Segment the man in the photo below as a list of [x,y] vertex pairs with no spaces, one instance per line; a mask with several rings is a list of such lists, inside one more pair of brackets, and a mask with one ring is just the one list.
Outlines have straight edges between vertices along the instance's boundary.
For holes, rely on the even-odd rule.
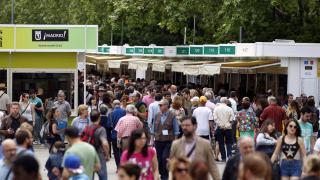
[[261,113],[260,117],[261,125],[265,119],[270,119],[274,120],[275,123],[275,127],[278,132],[282,132],[283,126],[282,128],[283,121],[285,122],[287,121],[287,117],[286,113],[284,109],[278,105],[277,106],[277,101],[275,97],[273,96],[269,96],[268,99],[269,106],[263,110],[262,115]]
[[[65,100],[65,94],[61,89],[58,93],[58,101],[54,102],[54,107],[58,107],[57,108],[60,113],[60,120],[58,122],[58,126],[57,124],[58,130],[62,130],[66,128],[67,126],[68,118],[70,117],[71,113],[71,108],[70,104],[66,101]],[[64,140],[63,130],[60,134],[62,140]]]
[[3,180],[7,180],[5,179],[11,180],[12,178],[12,170],[11,172],[12,164],[13,162],[16,157],[16,153],[17,149],[16,144],[13,139],[7,139],[2,142],[2,151],[4,156],[3,159],[0,160],[0,179]]
[[235,91],[231,91],[230,94],[230,98],[227,100],[229,100],[231,104],[231,108],[232,108],[235,114],[237,111],[237,96]]
[[313,132],[313,127],[311,123],[309,122],[310,118],[311,120],[312,112],[310,108],[305,106],[301,110],[301,114],[299,122],[298,120],[301,130],[301,137],[303,138],[305,147],[307,153],[311,152],[312,149],[311,144],[311,139]]
[[62,119],[67,122],[69,117],[70,117],[71,113],[71,107],[69,103],[65,99],[65,94],[61,89],[58,93],[58,101],[55,102],[54,105],[59,111],[61,115],[61,119]]
[[120,119],[126,115],[126,111],[120,107],[121,105],[120,101],[118,100],[114,100],[113,103],[114,110],[109,115],[113,126],[113,130],[111,132],[111,137],[112,149],[114,154],[115,162],[118,168],[120,164],[120,159],[121,153],[120,155],[120,150],[117,145],[117,132],[115,129]]
[[141,128],[143,128],[143,124],[142,123],[136,115],[137,111],[137,110],[134,105],[127,105],[126,110],[126,114],[124,117],[120,118],[115,128],[115,129],[117,132],[117,137],[118,139],[121,143],[121,150],[124,151],[128,146],[129,138],[134,130]]
[[154,102],[149,105],[148,112],[148,125],[151,130],[151,128],[153,123],[155,119],[156,114],[160,112],[159,102],[162,100],[162,94],[158,93],[155,96],[155,102]]
[[218,97],[216,97],[213,101],[214,105],[215,104],[221,103],[221,100],[219,100],[223,97],[226,97],[227,95],[227,93],[225,89],[220,89],[218,93]]
[[207,102],[207,98],[205,96],[201,96],[199,100],[199,107],[197,108],[193,111],[193,117],[195,117],[197,121],[198,126],[197,127],[196,134],[199,136],[208,140],[210,139],[210,128],[212,129],[214,128],[213,115],[211,109],[205,106]]
[[137,91],[132,94],[133,105],[134,104],[137,110],[137,116],[143,124],[143,126],[147,133],[148,132],[149,132],[147,120],[147,105],[143,102],[141,100],[141,94]]
[[187,158],[192,162],[196,162],[201,161],[208,165],[209,172],[212,177],[214,180],[219,179],[220,179],[219,171],[214,161],[212,160],[214,159],[212,149],[209,141],[206,140],[202,138],[200,138],[196,135],[197,125],[198,125],[197,120],[193,117],[184,117],[181,121],[181,127],[183,132],[183,136],[179,139],[174,141],[171,148],[170,155],[170,159],[175,158],[181,157],[185,157]]
[[8,93],[7,95],[5,91],[6,89],[6,85],[4,83],[0,83],[0,111],[5,114],[8,114],[10,109],[10,102],[11,104],[10,97],[8,95]]
[[104,127],[100,126],[100,120],[101,122],[100,116],[100,112],[97,110],[92,110],[90,114],[91,124],[86,127],[82,136],[87,132],[89,132],[89,136],[90,136],[90,131],[92,132],[94,137],[89,137],[89,140],[90,139],[94,138],[96,142],[94,146],[98,154],[100,162],[100,169],[98,172],[99,179],[106,180],[107,178],[107,172],[106,161],[108,161],[110,156],[109,151],[109,145],[107,139],[106,131]]
[[43,103],[41,99],[37,97],[35,90],[30,89],[32,90],[29,91],[30,99],[30,103],[34,104],[35,114],[35,122],[34,129],[33,133],[35,142],[36,144],[40,144],[41,142],[41,138],[40,133],[42,125],[42,117],[44,109],[43,107]]
[[20,106],[18,102],[12,102],[10,106],[10,114],[3,119],[1,125],[0,130],[0,134],[4,136],[6,139],[9,138],[13,139],[14,137],[14,135],[17,130],[23,122],[27,122],[27,119],[24,117],[20,115]]
[[249,154],[254,152],[254,142],[252,138],[250,137],[243,137],[245,138],[240,138],[238,146],[239,146],[239,150],[240,154],[238,154],[230,158],[227,163],[223,174],[222,180],[237,180],[238,173],[240,161],[242,158],[243,157]]
[[162,180],[166,180],[168,177],[168,171],[166,168],[167,163],[167,159],[169,156],[171,145],[174,139],[176,139],[180,132],[179,131],[179,126],[174,114],[170,111],[169,110],[169,103],[167,100],[163,99],[163,100],[159,102],[160,110],[160,112],[156,114],[155,120],[152,127],[151,132],[151,142],[149,143],[153,144],[153,140],[156,149],[158,161],[160,175]]
[[98,90],[98,109],[100,109],[100,106],[103,102],[103,97],[106,92],[105,86],[103,85],[99,85],[97,92]]
[[173,85],[171,85],[169,89],[169,91],[171,94],[171,100],[173,101],[176,96],[178,95],[177,90],[177,86]]
[[[65,153],[64,159],[63,160],[62,167],[64,167],[64,161],[65,157],[70,154],[74,154],[79,156],[84,167],[85,171],[85,172],[89,177],[93,177],[94,170],[97,173],[100,169],[100,164],[98,155],[94,147],[88,143],[84,142],[82,142],[80,138],[78,129],[74,127],[67,127],[65,130],[65,136],[67,140],[70,144],[71,146]],[[62,175],[63,179],[67,180],[69,176],[68,171],[64,168],[63,173]]]
[[149,105],[155,101],[156,89],[153,87],[149,87],[148,90],[147,95],[143,97],[142,102],[144,102],[147,106],[148,108],[149,106]]
[[211,92],[207,91],[208,92],[205,92],[204,96],[205,96],[207,100],[205,106],[209,108],[212,112],[213,113],[215,106],[215,104],[211,102],[213,96]]
[[[232,130],[232,123],[234,120],[234,113],[231,107],[227,106],[228,102],[229,102],[227,98],[223,96],[220,100],[220,104],[219,105],[215,107],[214,114],[214,120],[217,126],[216,133],[216,137],[219,144],[219,147],[221,154],[222,161],[226,162],[226,157],[231,157],[232,143],[233,145]],[[227,156],[226,156],[225,147],[225,143],[227,147]]]
[[19,156],[21,157],[17,157],[17,158],[13,163],[12,171],[13,173],[13,179],[16,180],[26,180],[24,179],[31,180],[37,180],[41,179],[41,176],[39,172],[39,168],[40,168],[39,164],[36,159],[32,156]]
[[182,91],[183,101],[183,107],[186,113],[186,116],[190,117],[192,116],[192,112],[191,110],[192,104],[190,100],[191,100],[190,91],[188,88],[184,88]]
[[16,137],[17,147],[17,152],[18,156],[23,155],[29,155],[34,156],[34,153],[29,149],[33,147],[32,146],[33,140],[31,132],[30,132],[26,130],[20,130],[22,129],[18,130],[15,136]]

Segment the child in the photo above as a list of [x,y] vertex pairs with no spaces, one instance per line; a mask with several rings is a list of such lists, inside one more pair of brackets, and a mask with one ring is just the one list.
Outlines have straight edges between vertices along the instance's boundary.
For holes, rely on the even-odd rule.
[[83,166],[81,165],[81,161],[79,156],[72,154],[65,156],[64,165],[64,167],[67,171],[67,173],[69,176],[68,180],[89,180],[89,178],[84,172]]
[[62,166],[62,162],[65,150],[65,145],[63,142],[59,141],[58,141],[54,143],[53,147],[52,152],[49,157],[45,165],[45,166],[48,171],[48,176],[49,180],[59,180],[62,174],[62,170],[63,170]]

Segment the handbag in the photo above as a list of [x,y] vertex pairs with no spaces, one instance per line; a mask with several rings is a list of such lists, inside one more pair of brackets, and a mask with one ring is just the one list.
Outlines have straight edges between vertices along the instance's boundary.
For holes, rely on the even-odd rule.
[[280,168],[280,164],[279,161],[275,161],[272,165],[272,180],[280,180],[281,178]]

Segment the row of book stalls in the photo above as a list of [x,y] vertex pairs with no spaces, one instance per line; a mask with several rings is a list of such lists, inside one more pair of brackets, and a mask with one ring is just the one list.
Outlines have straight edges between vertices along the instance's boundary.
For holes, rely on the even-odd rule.
[[87,64],[87,73],[93,70],[97,70],[101,74],[107,73],[121,75],[125,74],[134,79],[139,78],[141,79],[163,81],[167,82],[169,81],[179,86],[194,85],[198,85],[213,88],[216,92],[221,88],[228,90],[237,90],[241,95],[252,94],[260,94],[264,93],[269,89],[273,89],[276,95],[282,95],[287,93],[287,67],[281,67],[280,60],[275,58],[263,59],[248,58],[244,59],[236,58],[199,58],[195,59],[189,58],[170,58],[148,57],[113,56],[107,55],[87,54],[86,58]]

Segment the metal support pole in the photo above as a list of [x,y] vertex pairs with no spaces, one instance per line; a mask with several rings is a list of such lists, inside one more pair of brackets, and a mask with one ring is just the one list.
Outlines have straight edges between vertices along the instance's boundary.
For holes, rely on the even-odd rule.
[[13,0],[10,2],[12,3],[11,16],[11,24],[14,24],[14,18],[15,8],[14,7],[15,1]]
[[193,27],[193,44],[195,44],[195,32],[196,22],[196,18],[194,14]]

